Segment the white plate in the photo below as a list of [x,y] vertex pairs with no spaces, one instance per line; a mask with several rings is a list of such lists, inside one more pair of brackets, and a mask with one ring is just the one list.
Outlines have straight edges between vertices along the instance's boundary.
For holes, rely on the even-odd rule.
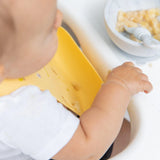
[[141,57],[151,57],[155,56],[160,55],[160,49],[155,49],[146,47],[142,44],[134,41],[128,38],[123,34],[118,32],[116,29],[117,17],[119,9],[120,10],[127,11],[138,10],[142,10],[147,9],[160,7],[160,0],[107,0],[104,13],[104,17],[107,31],[110,37],[115,44],[120,48],[126,52],[133,55]]

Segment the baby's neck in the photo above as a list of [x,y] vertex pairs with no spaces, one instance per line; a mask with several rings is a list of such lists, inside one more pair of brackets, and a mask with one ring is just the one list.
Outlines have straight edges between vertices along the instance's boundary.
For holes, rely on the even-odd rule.
[[0,75],[0,84],[4,79],[4,77]]
[[0,78],[0,85],[1,83],[1,82],[4,80]]
[[0,66],[0,84],[4,79],[4,67],[2,66]]

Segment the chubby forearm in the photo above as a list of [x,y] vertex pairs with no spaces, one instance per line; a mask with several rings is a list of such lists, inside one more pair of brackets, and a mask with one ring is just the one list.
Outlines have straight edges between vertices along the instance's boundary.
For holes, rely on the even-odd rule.
[[[98,156],[102,156],[103,154],[110,146],[115,139],[120,129],[126,109],[130,100],[130,95],[127,90],[127,89],[120,85],[116,83],[107,83],[102,86],[102,87],[99,93],[96,97],[94,102],[91,108],[81,116],[81,125],[87,137],[88,141],[88,143],[91,143],[90,152],[94,153]],[[96,144],[96,148],[91,146],[95,146]]]

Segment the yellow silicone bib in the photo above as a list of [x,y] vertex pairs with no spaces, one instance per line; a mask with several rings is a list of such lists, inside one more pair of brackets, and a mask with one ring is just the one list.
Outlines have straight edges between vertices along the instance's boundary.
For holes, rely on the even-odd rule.
[[78,115],[80,115],[90,107],[93,101],[103,82],[102,80],[93,67],[86,58],[69,34],[61,27],[58,31],[58,39],[59,43],[57,52],[53,59],[43,68],[37,72],[29,76],[23,78],[17,79],[12,79],[3,81],[0,85],[0,96],[7,95],[19,88],[23,86],[29,85],[33,85],[37,86],[42,90],[49,90],[56,99]]

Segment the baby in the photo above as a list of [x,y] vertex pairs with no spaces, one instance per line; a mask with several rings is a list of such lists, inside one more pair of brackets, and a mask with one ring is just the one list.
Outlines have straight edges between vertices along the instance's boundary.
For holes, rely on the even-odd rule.
[[[136,67],[130,62],[126,62],[109,73],[106,81],[101,88],[94,101],[91,108],[84,113],[79,119],[55,100],[49,91],[41,91],[37,86],[26,86],[21,88],[9,95],[0,97],[0,160],[46,160],[50,159],[63,160],[99,160],[109,148],[116,138],[120,130],[127,107],[132,96],[139,92],[143,92],[148,93],[152,90],[152,86],[147,77],[140,69]],[[62,16],[61,12],[56,8],[57,0],[0,0],[0,82],[9,77],[12,79],[26,76],[35,72],[47,64],[55,54],[57,47],[57,37],[56,33],[58,28],[61,24]]]

